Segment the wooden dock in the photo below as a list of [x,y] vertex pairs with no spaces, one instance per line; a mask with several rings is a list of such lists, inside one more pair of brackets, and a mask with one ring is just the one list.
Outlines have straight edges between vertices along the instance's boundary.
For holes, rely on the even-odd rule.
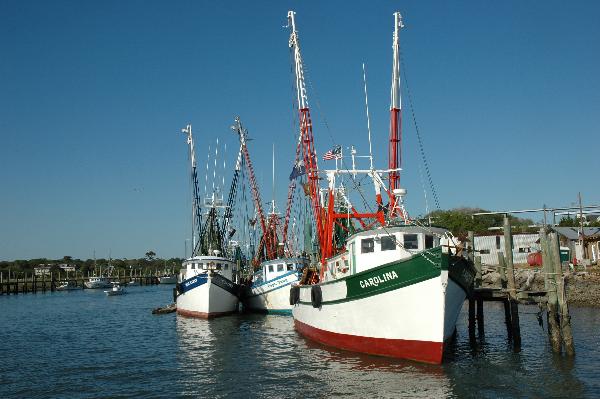
[[[66,273],[50,273],[50,275],[37,276],[34,274],[27,274],[23,275],[19,274],[7,276],[4,274],[0,275],[0,295],[17,295],[17,294],[53,292],[63,284],[68,282],[84,289],[87,289],[84,284],[91,276],[76,275],[70,276]],[[117,281],[121,284],[125,285],[132,281],[136,281],[140,285],[154,285],[159,284],[159,277],[152,275],[132,275],[128,276],[124,275],[120,275],[110,276],[111,281]]]
[[499,263],[497,267],[500,275],[500,287],[482,287],[482,270],[481,257],[477,255],[477,248],[474,248],[474,232],[469,232],[469,255],[475,265],[476,273],[472,291],[468,298],[469,306],[469,321],[468,326],[471,345],[477,346],[476,328],[479,340],[483,341],[485,337],[484,302],[502,302],[504,307],[505,320],[508,338],[515,352],[521,351],[521,341],[519,311],[519,304],[538,304],[541,309],[546,309],[546,322],[549,339],[553,352],[558,353],[563,353],[567,356],[574,356],[575,353],[563,273],[563,267],[560,260],[558,235],[554,232],[549,232],[544,228],[540,230],[540,244],[542,251],[542,272],[544,276],[544,291],[521,290],[516,287],[514,270],[511,228],[507,214],[504,218],[504,240],[505,244],[504,253],[498,253]]

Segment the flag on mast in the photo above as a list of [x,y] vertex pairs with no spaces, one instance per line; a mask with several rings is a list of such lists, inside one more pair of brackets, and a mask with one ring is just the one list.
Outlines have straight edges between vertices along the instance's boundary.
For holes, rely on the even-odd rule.
[[323,160],[341,159],[341,146],[337,145],[338,146],[335,146],[330,150],[326,152],[323,156]]
[[294,165],[291,173],[289,177],[289,180],[293,180],[298,177],[302,175],[306,174],[306,168],[305,168],[303,160],[299,160],[297,164]]

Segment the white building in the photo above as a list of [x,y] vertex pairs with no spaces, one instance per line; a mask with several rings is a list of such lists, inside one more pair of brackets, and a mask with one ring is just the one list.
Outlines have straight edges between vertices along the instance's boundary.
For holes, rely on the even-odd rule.
[[[481,256],[482,264],[493,265],[498,265],[498,253],[501,252],[506,256],[504,249],[504,235],[492,235],[490,236],[477,236],[474,243],[476,254]],[[515,234],[513,237],[513,263],[518,264],[523,264],[527,263],[527,255],[532,252],[536,252],[540,250],[539,243],[535,243],[539,240],[539,234]]]

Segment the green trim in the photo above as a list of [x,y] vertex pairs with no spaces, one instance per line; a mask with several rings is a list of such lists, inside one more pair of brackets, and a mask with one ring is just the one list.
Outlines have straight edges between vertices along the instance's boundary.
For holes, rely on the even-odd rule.
[[[335,300],[327,301],[323,301],[322,305],[336,304],[355,300],[380,294],[422,282],[440,276],[442,268],[443,258],[441,251],[441,246],[427,251],[424,251],[409,258],[399,261],[393,262],[353,275],[336,280],[319,284],[322,286],[335,283],[341,284],[345,281],[347,292],[346,297]],[[310,302],[299,302],[302,304],[310,304]]]

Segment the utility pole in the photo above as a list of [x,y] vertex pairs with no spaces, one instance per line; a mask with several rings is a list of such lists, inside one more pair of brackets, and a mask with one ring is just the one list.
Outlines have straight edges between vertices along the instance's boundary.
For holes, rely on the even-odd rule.
[[583,224],[583,210],[581,197],[581,193],[579,191],[578,196],[580,212],[580,243],[582,250],[582,257],[583,259],[587,259],[585,247],[584,222]]

